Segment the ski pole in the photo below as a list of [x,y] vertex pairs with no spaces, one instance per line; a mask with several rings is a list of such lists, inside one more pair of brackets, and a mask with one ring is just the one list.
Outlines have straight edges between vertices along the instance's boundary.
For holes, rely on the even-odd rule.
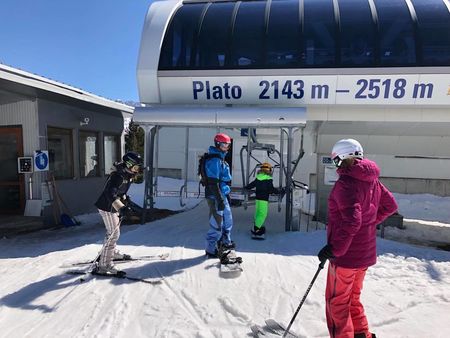
[[300,303],[284,333],[282,337],[286,337],[297,315],[306,299],[308,294],[312,287],[318,275],[323,268],[326,261],[322,262],[321,261],[316,272],[304,295]]

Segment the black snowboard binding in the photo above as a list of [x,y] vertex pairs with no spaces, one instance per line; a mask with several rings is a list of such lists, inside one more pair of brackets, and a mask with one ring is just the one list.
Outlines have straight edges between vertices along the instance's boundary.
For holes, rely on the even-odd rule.
[[223,254],[220,257],[220,263],[223,264],[234,264],[236,263],[241,264],[242,262],[242,257],[236,257],[234,252],[233,254],[231,250],[221,253]]

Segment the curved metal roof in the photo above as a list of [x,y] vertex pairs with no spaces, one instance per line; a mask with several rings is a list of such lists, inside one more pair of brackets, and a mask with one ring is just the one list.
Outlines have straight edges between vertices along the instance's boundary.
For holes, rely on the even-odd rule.
[[164,35],[159,64],[159,70],[222,69],[325,68],[335,67],[350,68],[354,67],[433,66],[450,66],[450,3],[446,0],[287,0],[273,1],[184,2],[170,18],[170,23]]

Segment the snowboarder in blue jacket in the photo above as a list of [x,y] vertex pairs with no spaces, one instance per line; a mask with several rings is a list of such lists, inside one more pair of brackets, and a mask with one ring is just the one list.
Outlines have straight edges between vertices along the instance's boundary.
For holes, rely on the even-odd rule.
[[227,134],[219,133],[214,138],[214,146],[209,146],[208,154],[204,166],[206,178],[205,191],[205,195],[209,208],[209,224],[210,228],[206,236],[206,247],[205,252],[208,258],[219,257],[219,252],[225,249],[233,249],[235,244],[231,240],[231,231],[233,226],[233,222],[231,210],[227,196],[231,192],[230,186],[232,178],[229,165],[225,160],[225,157],[231,144],[231,139]]

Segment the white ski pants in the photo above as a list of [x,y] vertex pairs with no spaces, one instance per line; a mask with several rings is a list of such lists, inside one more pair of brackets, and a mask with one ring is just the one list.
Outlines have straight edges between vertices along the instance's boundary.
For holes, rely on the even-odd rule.
[[106,234],[102,251],[100,257],[99,265],[103,267],[111,267],[117,242],[119,238],[120,234],[120,221],[118,213],[113,213],[104,211],[99,209],[99,212],[102,218],[105,225],[106,230]]

